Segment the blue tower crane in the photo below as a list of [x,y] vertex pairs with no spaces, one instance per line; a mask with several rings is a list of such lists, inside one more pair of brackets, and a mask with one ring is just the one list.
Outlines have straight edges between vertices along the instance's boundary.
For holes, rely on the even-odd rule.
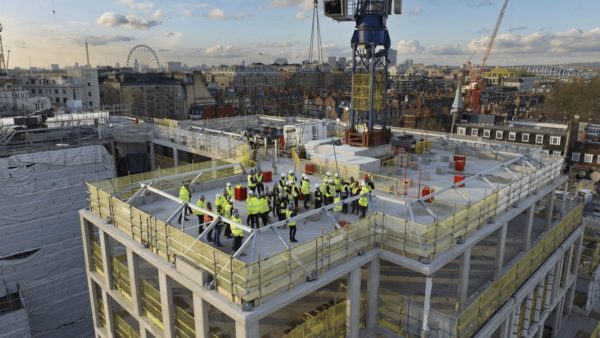
[[349,127],[345,134],[345,143],[353,145],[370,146],[388,143],[391,136],[387,123],[387,117],[388,109],[386,95],[388,84],[388,54],[391,43],[390,37],[386,26],[387,17],[392,14],[401,14],[401,0],[325,0],[324,5],[325,15],[337,21],[355,21],[356,25],[351,41],[351,47],[353,52],[352,65],[352,99],[350,107]]

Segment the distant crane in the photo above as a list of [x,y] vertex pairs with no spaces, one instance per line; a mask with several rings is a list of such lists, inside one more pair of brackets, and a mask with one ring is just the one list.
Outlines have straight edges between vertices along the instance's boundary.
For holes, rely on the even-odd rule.
[[6,75],[7,73],[7,69],[4,58],[4,54],[2,42],[2,36],[1,34],[3,29],[1,23],[0,24],[0,75]]
[[[319,65],[323,64],[323,59],[324,59],[323,55],[321,37],[319,18],[318,11],[318,0],[314,0],[313,3],[314,4],[313,11],[312,23],[311,32],[311,36],[309,48],[309,55],[308,60],[310,64],[315,60],[314,51],[315,47],[314,44],[315,32],[316,34],[317,41],[316,50],[316,60]],[[316,33],[315,30],[315,25],[316,27]]]
[[391,137],[391,132],[387,125],[387,117],[388,109],[386,97],[389,73],[388,72],[389,60],[388,55],[391,42],[386,25],[387,17],[392,14],[392,9],[395,14],[401,14],[401,0],[325,0],[324,5],[325,15],[337,21],[355,21],[356,25],[351,41],[351,45],[353,53],[352,64],[352,102],[350,108],[350,115],[349,126],[345,133],[345,143],[352,145],[373,146],[388,143]]
[[471,97],[470,102],[473,113],[478,114],[480,111],[480,92],[483,83],[482,76],[484,68],[487,63],[503,18],[508,4],[509,0],[505,0],[502,7],[489,40],[481,63],[478,69],[474,69],[470,63],[470,61],[466,62],[469,68],[469,78],[471,82]]

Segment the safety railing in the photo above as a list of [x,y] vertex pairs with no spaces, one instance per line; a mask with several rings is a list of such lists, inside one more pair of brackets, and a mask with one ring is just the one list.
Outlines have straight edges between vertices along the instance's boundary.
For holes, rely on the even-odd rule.
[[586,217],[585,222],[586,225],[581,256],[579,264],[580,266],[580,271],[592,275],[600,263],[600,222]]
[[346,313],[347,301],[343,300],[338,303],[323,311],[293,329],[282,337],[289,338],[307,338],[312,337],[333,338],[344,337],[346,332]]
[[91,240],[91,253],[92,253],[91,257],[92,269],[101,275],[104,275],[103,262],[102,257],[101,248],[100,244],[95,241]]
[[131,300],[131,294],[129,274],[127,263],[122,262],[123,256],[119,257],[114,257],[112,260],[113,287],[123,295],[127,299]]
[[122,317],[116,313],[115,318],[115,326],[116,336],[120,338],[139,338],[140,336],[136,329],[132,328],[130,324]]
[[392,291],[380,288],[379,297],[379,307],[378,311],[379,325],[400,336],[407,336],[407,329],[408,315],[407,308],[408,298]]
[[142,279],[141,283],[142,305],[143,314],[161,329],[163,328],[162,317],[161,303],[160,296],[160,292],[153,286],[148,282]]
[[195,330],[194,317],[185,310],[179,306],[175,306],[175,312],[174,316],[175,322],[174,324],[175,328],[175,336],[178,338],[188,338],[195,337]]
[[583,205],[579,205],[570,211],[562,221],[547,232],[537,244],[528,252],[507,272],[501,278],[497,280],[484,291],[468,306],[457,317],[457,325],[456,336],[463,337],[469,337],[490,318],[500,306],[504,304],[529,277],[563,242],[568,236],[581,222],[581,218],[583,209]]
[[[164,169],[171,168],[175,167],[174,158],[158,154],[154,154],[155,158],[156,167]],[[178,159],[178,166],[181,166],[191,164],[180,159]]]

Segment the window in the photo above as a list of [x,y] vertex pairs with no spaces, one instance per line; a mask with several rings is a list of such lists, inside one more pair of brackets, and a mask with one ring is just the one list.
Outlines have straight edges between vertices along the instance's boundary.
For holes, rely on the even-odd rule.
[[571,160],[575,162],[579,162],[580,160],[580,153],[577,153],[573,152],[572,155]]
[[550,144],[553,145],[560,145],[561,139],[561,137],[557,136],[550,136]]
[[88,96],[91,97],[92,95],[92,93],[90,92],[88,92]]
[[522,142],[529,142],[529,134],[527,133],[523,133],[522,136]]
[[476,128],[472,128],[471,131],[471,136],[478,136],[478,129]]
[[544,139],[544,135],[536,135],[536,140],[535,138],[536,144],[542,144]]
[[584,162],[587,163],[592,163],[593,161],[593,156],[595,155],[591,154],[585,154],[584,157]]
[[501,140],[503,137],[503,131],[496,131],[496,138],[497,140]]
[[600,164],[600,156],[597,156],[597,164]]
[[484,129],[483,133],[483,137],[488,138],[490,138],[491,131],[488,129]]
[[464,127],[457,127],[457,134],[460,135],[466,135],[466,128]]
[[508,140],[511,141],[515,141],[516,139],[516,132],[509,132]]

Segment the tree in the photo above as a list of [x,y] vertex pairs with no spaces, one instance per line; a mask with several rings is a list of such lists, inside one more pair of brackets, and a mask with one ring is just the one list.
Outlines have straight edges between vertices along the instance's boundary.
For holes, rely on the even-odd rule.
[[547,98],[543,107],[542,111],[545,117],[558,120],[568,119],[572,119],[575,114],[579,114],[581,120],[590,120],[600,122],[600,116],[597,115],[600,113],[600,77],[596,77],[590,81],[580,80],[576,80],[571,83],[561,83],[557,84]]

